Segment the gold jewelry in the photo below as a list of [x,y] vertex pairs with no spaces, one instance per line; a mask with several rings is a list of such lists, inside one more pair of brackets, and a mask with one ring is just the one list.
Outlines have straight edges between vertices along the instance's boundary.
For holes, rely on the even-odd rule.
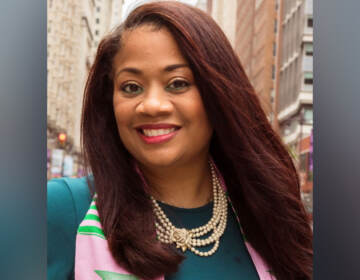
[[[220,184],[219,180],[216,175],[215,169],[212,163],[210,163],[211,175],[212,175],[213,195],[214,204],[213,205],[213,213],[212,217],[208,223],[202,226],[193,229],[177,228],[172,224],[155,199],[151,196],[154,207],[154,212],[157,220],[155,223],[157,236],[160,241],[167,244],[175,243],[177,248],[181,248],[184,253],[188,249],[197,255],[202,256],[210,256],[215,253],[215,252],[219,246],[219,241],[225,230],[227,221],[227,199],[225,193]],[[214,246],[209,251],[204,252],[197,249],[194,247],[200,247],[208,245],[214,243]],[[213,231],[211,235],[204,239],[197,238],[210,232]]]

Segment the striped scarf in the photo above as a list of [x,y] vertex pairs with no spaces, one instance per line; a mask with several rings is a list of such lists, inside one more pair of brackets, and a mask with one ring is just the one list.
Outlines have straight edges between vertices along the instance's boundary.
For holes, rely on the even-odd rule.
[[[101,225],[99,214],[96,207],[95,199],[94,198],[84,219],[80,224],[77,232],[76,243],[75,266],[75,280],[141,280],[117,264],[113,258],[109,249],[107,241]],[[245,242],[246,247],[251,257],[259,276],[260,280],[276,280],[269,269],[267,265],[264,261],[247,240],[242,229],[239,218],[228,195],[227,196],[230,204],[235,214]],[[224,189],[226,190],[223,178],[221,176],[215,165],[214,165],[218,176]],[[153,280],[164,280],[164,276],[162,276]]]

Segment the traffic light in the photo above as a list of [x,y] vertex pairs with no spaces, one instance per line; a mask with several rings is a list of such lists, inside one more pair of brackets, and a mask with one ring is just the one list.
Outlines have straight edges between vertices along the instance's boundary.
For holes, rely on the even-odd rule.
[[66,133],[59,133],[58,135],[58,139],[61,146],[64,146],[66,142],[67,137]]

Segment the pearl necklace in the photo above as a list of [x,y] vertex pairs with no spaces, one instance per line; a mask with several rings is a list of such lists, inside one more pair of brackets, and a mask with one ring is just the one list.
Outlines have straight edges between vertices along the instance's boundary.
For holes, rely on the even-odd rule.
[[[213,216],[207,224],[193,229],[177,228],[172,224],[155,199],[151,196],[154,207],[154,211],[157,221],[155,222],[157,237],[163,243],[168,244],[175,243],[177,248],[181,248],[184,253],[188,249],[197,255],[202,256],[210,256],[215,253],[219,245],[220,238],[223,234],[226,227],[227,219],[227,199],[224,190],[223,190],[214,170],[214,166],[210,163],[211,175],[212,175],[213,195],[214,204],[213,205]],[[200,251],[194,247],[202,247],[214,243],[214,245],[208,252]],[[211,235],[204,239],[197,238],[210,232],[213,231]]]

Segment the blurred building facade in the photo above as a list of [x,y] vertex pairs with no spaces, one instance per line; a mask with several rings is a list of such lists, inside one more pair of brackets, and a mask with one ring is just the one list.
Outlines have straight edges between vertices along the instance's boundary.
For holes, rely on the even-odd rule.
[[279,62],[279,84],[276,99],[277,117],[282,138],[289,148],[290,152],[295,156],[300,178],[303,199],[308,209],[310,209],[312,204],[313,182],[312,160],[313,102],[313,0],[283,0],[280,5],[281,13],[281,46]]
[[[260,99],[262,106],[270,121],[274,121],[275,108],[274,103],[276,79],[276,60],[278,45],[277,39],[278,23],[278,3],[274,0],[240,0],[238,4],[237,13],[237,26],[235,50],[243,64],[246,72],[254,88]],[[245,41],[242,40],[245,36]]]
[[274,128],[282,138],[289,150],[299,171],[302,194],[306,209],[311,213],[312,205],[312,141],[313,113],[312,109],[313,95],[313,11],[313,0],[231,0],[227,1],[213,0],[207,0],[207,11],[218,23],[223,29],[239,58],[261,102],[263,108]]
[[96,49],[102,38],[111,30],[121,22],[122,6],[124,0],[95,0],[95,5],[94,32],[94,48]]
[[277,104],[278,118],[283,138],[286,144],[295,145],[294,148],[299,147],[299,139],[310,135],[312,128],[313,79],[313,27],[312,0],[295,1],[289,0],[285,0],[282,4],[281,29],[282,27],[282,43],[280,69],[280,84],[277,98],[278,100]]
[[[94,59],[96,40],[110,29],[111,24],[115,22],[114,16],[121,12],[121,5],[122,1],[88,0],[80,1],[71,0],[61,1],[48,0],[48,52],[47,56],[48,106],[47,118],[48,154],[48,178],[60,176],[80,176],[82,172],[82,165],[80,155],[80,126],[83,92],[87,76]],[[114,12],[115,7],[120,11]]]
[[235,46],[235,40],[237,25],[237,16],[236,12],[239,0],[232,0],[222,1],[212,0],[208,0],[207,5],[207,11],[223,30],[230,42],[233,47]]
[[[66,1],[60,1],[48,0],[48,7],[48,110],[47,114],[48,124],[47,128],[48,136],[48,155],[50,163],[49,176],[61,176],[64,162],[60,161],[61,155],[64,160],[65,155],[68,155],[66,163],[71,166],[66,169],[73,169],[75,173],[77,168],[82,163],[79,161],[80,141],[80,123],[82,99],[82,94],[86,76],[92,62],[92,46],[94,38],[93,27],[93,22],[95,6],[95,0],[81,1],[70,0]],[[65,141],[59,141],[58,137],[60,132],[66,135]],[[57,160],[53,162],[53,155],[57,154]]]
[[195,2],[195,6],[200,9],[206,12],[207,12],[208,8],[208,1],[206,0],[198,0]]
[[246,73],[255,89],[260,99],[263,108],[271,122],[276,122],[275,100],[277,51],[278,39],[277,35],[279,14],[278,9],[279,6],[277,0],[232,0],[226,1],[208,0],[208,13],[213,17],[222,28],[240,59]]

